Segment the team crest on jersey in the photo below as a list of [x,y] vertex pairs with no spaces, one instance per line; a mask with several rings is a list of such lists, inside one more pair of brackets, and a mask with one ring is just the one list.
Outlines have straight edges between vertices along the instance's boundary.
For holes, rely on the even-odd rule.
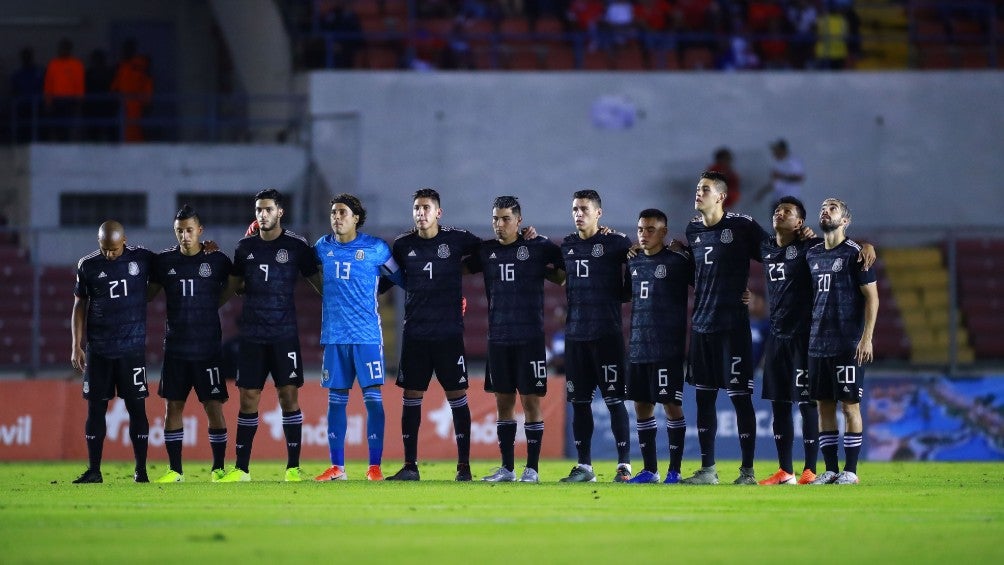
[[283,249],[279,249],[276,254],[276,262],[281,264],[288,262],[289,258],[287,250]]
[[593,257],[601,257],[604,253],[603,244],[595,244],[590,252]]
[[321,381],[323,382],[327,382],[329,378],[329,371],[325,368],[322,372],[322,376]]
[[355,254],[355,260],[360,261],[364,260],[365,256],[365,254],[363,250],[357,250]]
[[665,265],[658,265],[655,271],[654,276],[658,279],[664,279],[667,275],[667,269]]
[[575,388],[573,383],[571,380],[567,380],[566,385],[566,389],[568,393],[574,393]]
[[529,249],[525,246],[520,246],[517,251],[516,255],[518,260],[524,261],[529,258]]
[[137,262],[131,261],[128,265],[128,271],[130,275],[135,276],[139,274],[139,267]]
[[450,247],[446,244],[440,244],[437,250],[437,256],[444,259],[450,257]]
[[89,392],[89,382],[85,380],[83,383],[83,392],[84,394],[88,394]]
[[726,244],[733,242],[733,234],[731,229],[727,228],[721,232],[720,241]]
[[786,259],[791,260],[796,258],[798,254],[798,250],[793,246],[789,246],[786,248],[785,255]]
[[209,264],[204,262],[200,264],[199,271],[199,275],[203,277],[210,277],[212,274],[212,270]]
[[838,272],[842,270],[843,264],[842,258],[836,258],[833,263],[832,267],[832,271],[834,272]]

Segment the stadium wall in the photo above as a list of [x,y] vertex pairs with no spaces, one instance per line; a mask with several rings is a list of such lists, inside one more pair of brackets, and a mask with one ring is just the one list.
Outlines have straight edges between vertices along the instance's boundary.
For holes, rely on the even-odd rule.
[[751,194],[766,181],[771,161],[767,142],[783,136],[805,164],[808,178],[803,198],[812,205],[830,195],[840,194],[853,208],[856,228],[909,226],[1000,226],[1004,199],[998,169],[1004,149],[1004,113],[994,111],[1004,93],[1004,74],[991,72],[797,73],[411,73],[389,72],[354,73],[325,71],[307,75],[311,114],[316,118],[335,116],[358,125],[358,148],[323,149],[334,137],[315,136],[315,154],[335,160],[327,165],[358,168],[356,192],[376,211],[370,215],[373,226],[409,225],[409,195],[420,186],[436,186],[443,192],[444,223],[488,227],[490,197],[501,194],[521,195],[525,217],[536,225],[570,227],[567,213],[572,190],[595,186],[604,197],[605,223],[622,229],[633,225],[633,214],[647,206],[664,208],[680,231],[692,214],[692,187],[717,146],[731,146],[745,191],[739,207],[765,222],[768,202],[751,207]]

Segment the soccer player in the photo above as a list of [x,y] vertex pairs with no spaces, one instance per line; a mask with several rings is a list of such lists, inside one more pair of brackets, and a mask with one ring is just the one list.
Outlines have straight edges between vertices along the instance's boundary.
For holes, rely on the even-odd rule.
[[756,433],[756,422],[752,399],[753,383],[752,346],[748,306],[742,302],[748,280],[750,259],[760,260],[760,242],[769,236],[758,223],[747,215],[723,211],[723,203],[727,195],[726,177],[719,172],[705,171],[698,180],[695,198],[695,208],[700,214],[686,227],[686,236],[695,262],[695,295],[687,382],[696,387],[698,439],[701,451],[702,467],[692,476],[681,481],[687,484],[718,484],[718,476],[715,464],[715,441],[717,433],[716,401],[719,389],[726,389],[735,409],[742,459],[739,475],[734,484],[757,485],[753,469]]
[[[772,402],[774,436],[780,469],[769,477],[760,481],[760,485],[791,484],[809,484],[815,479],[819,429],[816,403],[811,400],[808,384],[808,347],[812,305],[812,282],[805,256],[808,249],[821,242],[822,238],[810,238],[804,224],[806,214],[803,203],[793,196],[785,196],[776,203],[772,219],[775,235],[760,243],[770,311],[770,328],[765,348],[763,398]],[[805,461],[801,476],[795,477],[792,458],[793,428],[792,403],[797,403],[802,419],[802,432]],[[874,261],[874,247],[865,243],[858,259],[867,270]]]
[[469,463],[471,419],[466,393],[469,384],[463,339],[462,290],[463,259],[476,252],[481,240],[468,231],[439,225],[442,212],[439,192],[431,188],[424,188],[414,192],[412,209],[415,228],[397,238],[392,245],[392,255],[402,271],[406,295],[402,350],[396,384],[403,389],[402,436],[404,447],[404,466],[388,480],[420,480],[417,459],[422,400],[434,372],[444,390],[453,415],[455,436],[458,450],[457,481],[468,481],[472,479]]
[[369,450],[369,467],[365,477],[369,480],[384,480],[381,468],[385,420],[381,389],[384,379],[383,343],[377,299],[377,291],[381,275],[396,276],[398,269],[387,244],[381,239],[358,231],[366,221],[366,210],[356,196],[344,193],[336,196],[330,201],[330,222],[333,233],[321,237],[314,246],[323,273],[323,292],[321,342],[324,347],[321,385],[328,388],[328,438],[331,467],[315,478],[319,481],[346,480],[344,448],[349,391],[358,377],[367,413],[367,438]]
[[298,390],[303,384],[303,370],[296,316],[294,294],[297,278],[302,275],[320,294],[322,283],[315,251],[303,237],[281,227],[281,219],[284,213],[282,195],[276,189],[264,189],[254,196],[256,219],[260,227],[257,235],[242,238],[237,246],[224,300],[243,285],[244,301],[240,320],[241,338],[237,385],[240,392],[240,408],[237,421],[235,467],[221,478],[220,482],[242,482],[251,480],[249,469],[253,440],[259,424],[258,406],[266,378],[271,375],[277,390],[287,448],[286,481],[303,481],[303,472],[299,466],[303,417],[298,402]]
[[[806,259],[811,273],[814,291],[808,362],[810,396],[818,403],[820,432],[819,442],[826,468],[811,484],[858,484],[857,463],[861,448],[863,428],[860,407],[864,374],[863,365],[873,360],[872,338],[879,305],[875,271],[853,268],[861,247],[845,235],[851,220],[851,211],[843,201],[835,198],[823,200],[819,218],[825,241],[807,250]],[[843,442],[845,457],[844,471],[839,472],[838,455],[838,429],[836,411],[838,401],[841,406],[845,422]]]
[[666,246],[667,216],[659,209],[645,209],[640,212],[637,227],[638,244],[642,252],[628,260],[632,294],[631,329],[628,350],[627,390],[629,398],[635,401],[638,439],[644,462],[644,469],[627,482],[632,483],[658,483],[660,479],[656,444],[657,424],[654,416],[656,403],[661,404],[666,412],[670,459],[665,484],[679,483],[686,428],[686,423],[682,406],[687,318],[687,292],[693,281],[693,262],[686,251],[674,251]]
[[[149,424],[145,409],[145,399],[149,394],[147,383],[145,354],[146,324],[146,292],[154,253],[140,247],[128,246],[124,228],[118,221],[105,221],[98,229],[99,249],[81,258],[78,263],[71,321],[71,365],[77,371],[83,373],[83,397],[89,402],[85,431],[89,463],[88,469],[76,479],[74,483],[102,483],[101,463],[108,403],[116,394],[122,399],[129,414],[129,434],[133,447],[135,462],[134,482],[149,482],[146,467],[148,446]],[[85,353],[83,344],[85,328],[87,336]]]
[[591,403],[595,390],[598,386],[611,415],[611,426],[618,454],[618,463],[614,477],[614,482],[625,482],[631,478],[630,453],[630,430],[627,410],[623,403],[626,391],[623,371],[624,345],[622,333],[621,303],[630,298],[630,287],[625,283],[624,270],[631,241],[622,233],[603,233],[598,229],[603,206],[596,190],[581,190],[573,194],[572,217],[577,230],[563,239],[561,250],[565,265],[568,312],[566,321],[565,350],[567,400],[572,403],[573,415],[572,427],[578,462],[561,482],[594,482],[596,477],[591,464],[591,442],[594,426]]
[[514,452],[517,423],[515,419],[516,392],[518,391],[525,418],[524,429],[527,440],[527,458],[525,468],[518,480],[531,483],[539,482],[538,466],[544,430],[541,400],[547,393],[546,361],[543,324],[544,278],[561,283],[561,275],[554,270],[564,269],[560,247],[544,237],[526,238],[520,234],[522,219],[520,203],[515,196],[500,196],[493,201],[492,225],[496,238],[482,242],[479,250],[468,263],[471,272],[482,272],[489,306],[488,362],[485,383],[486,390],[495,394],[497,408],[497,431],[502,464],[494,473],[482,479],[489,482],[516,482]]
[[167,325],[164,360],[158,394],[167,401],[164,428],[165,447],[168,453],[170,470],[154,482],[171,483],[185,481],[182,463],[183,427],[183,411],[190,392],[193,388],[207,415],[209,444],[212,451],[211,481],[217,482],[225,475],[224,460],[228,436],[222,405],[229,397],[226,384],[220,373],[222,333],[218,311],[232,266],[231,260],[223,253],[209,251],[201,240],[204,228],[195,210],[186,204],[176,213],[173,230],[179,244],[160,252],[154,261],[148,293],[150,300],[163,288],[165,292],[167,308]]

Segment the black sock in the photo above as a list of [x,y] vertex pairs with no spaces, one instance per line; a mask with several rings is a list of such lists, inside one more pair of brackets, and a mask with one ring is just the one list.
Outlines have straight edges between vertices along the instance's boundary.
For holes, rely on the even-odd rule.
[[838,431],[821,431],[819,435],[819,448],[823,455],[826,471],[839,472],[838,450],[839,436]]
[[104,439],[106,434],[106,415],[108,402],[99,400],[88,400],[88,416],[85,425],[85,438],[87,447],[89,464],[89,469],[99,471],[101,466]]
[[544,431],[544,421],[538,422],[524,423],[524,429],[527,441],[527,458],[526,467],[536,470],[538,469]]
[[225,453],[228,440],[227,428],[208,428],[209,443],[212,451],[213,462],[212,469],[224,469]]
[[686,432],[686,419],[681,417],[680,419],[667,421],[667,429],[669,440],[669,450],[670,456],[669,471],[680,472],[684,448]]
[[458,452],[458,464],[469,464],[470,456],[470,447],[471,415],[466,394],[454,400],[448,400],[452,412],[455,436]]
[[630,424],[627,410],[622,400],[607,400],[606,403],[610,413],[611,423],[611,430],[613,434],[618,454],[618,464],[630,464]]
[[817,405],[813,402],[799,403],[799,408],[802,419],[802,427],[803,447],[805,459],[805,463],[804,468],[809,470],[814,473],[817,465],[819,433],[819,425]]
[[651,417],[646,419],[639,419],[636,423],[639,446],[643,457],[644,469],[653,473],[658,473],[658,462],[656,440],[658,426],[655,418]]
[[591,465],[591,440],[594,428],[594,424],[591,403],[587,402],[572,402],[573,414],[573,419],[572,423],[573,433],[573,437],[577,454],[577,462],[580,464]]
[[146,468],[149,436],[149,423],[145,409],[145,398],[143,399],[133,399],[124,401],[130,417],[129,432],[133,447],[136,471],[146,472]]
[[856,473],[857,464],[861,449],[862,443],[862,432],[850,433],[845,431],[843,439],[845,458],[844,470],[849,472]]
[[717,389],[712,390],[696,389],[698,438],[701,452],[702,467],[709,467],[715,465],[715,441],[717,433],[717,414],[716,407]]
[[239,412],[237,419],[237,428],[235,445],[236,457],[235,467],[245,472],[249,472],[249,465],[254,438],[259,424],[259,419],[258,412],[247,413]]
[[773,401],[772,403],[774,440],[776,445],[779,467],[789,474],[793,473],[793,465],[792,456],[794,427],[793,427],[791,403],[786,401]]
[[730,396],[736,412],[738,433],[742,459],[741,466],[748,469],[753,469],[756,440],[756,419],[751,394],[736,394]]
[[287,444],[287,468],[299,467],[302,442],[302,428],[303,416],[300,410],[288,412],[282,411],[284,436]]
[[417,465],[418,435],[422,417],[422,398],[403,398],[402,421],[402,435],[404,450],[404,460],[406,464]]
[[164,441],[169,460],[170,469],[180,474],[183,474],[182,461],[182,447],[183,443],[184,429],[180,428],[173,430],[164,429]]
[[514,471],[514,455],[515,439],[517,428],[517,424],[515,420],[497,420],[497,428],[498,442],[501,454],[502,466],[509,471]]

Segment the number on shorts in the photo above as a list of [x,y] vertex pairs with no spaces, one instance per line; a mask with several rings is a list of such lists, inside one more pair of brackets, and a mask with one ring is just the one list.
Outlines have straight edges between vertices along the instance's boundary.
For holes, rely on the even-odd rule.
[[856,383],[856,366],[852,365],[846,365],[842,366],[837,366],[837,382],[841,384],[852,384]]
[[133,378],[135,386],[140,386],[144,385],[146,381],[145,375],[146,367],[133,367]]
[[796,387],[804,388],[808,386],[807,379],[807,371],[803,369],[796,369],[795,383]]
[[532,371],[536,378],[542,379],[546,377],[546,364],[545,360],[541,360],[537,361],[530,361]]
[[371,380],[375,380],[383,378],[382,366],[380,361],[375,361],[366,363],[367,368],[368,368]]
[[668,369],[662,368],[658,370],[658,387],[668,387]]
[[618,379],[618,367],[615,363],[610,365],[601,365],[604,375],[604,382],[611,383],[616,383]]
[[737,357],[732,357],[731,374],[734,375],[739,375],[740,371],[738,370],[738,366],[742,361],[742,357],[735,356]]
[[466,367],[465,360],[463,355],[462,355],[458,358],[457,365],[461,367],[462,372],[466,373]]
[[289,352],[287,353],[287,357],[291,359],[293,362],[293,367],[294,369],[298,368],[298,358],[297,354],[294,350],[293,352]]
[[220,376],[218,367],[211,367],[206,369],[206,371],[208,374],[209,382],[210,386],[218,386],[220,383]]

